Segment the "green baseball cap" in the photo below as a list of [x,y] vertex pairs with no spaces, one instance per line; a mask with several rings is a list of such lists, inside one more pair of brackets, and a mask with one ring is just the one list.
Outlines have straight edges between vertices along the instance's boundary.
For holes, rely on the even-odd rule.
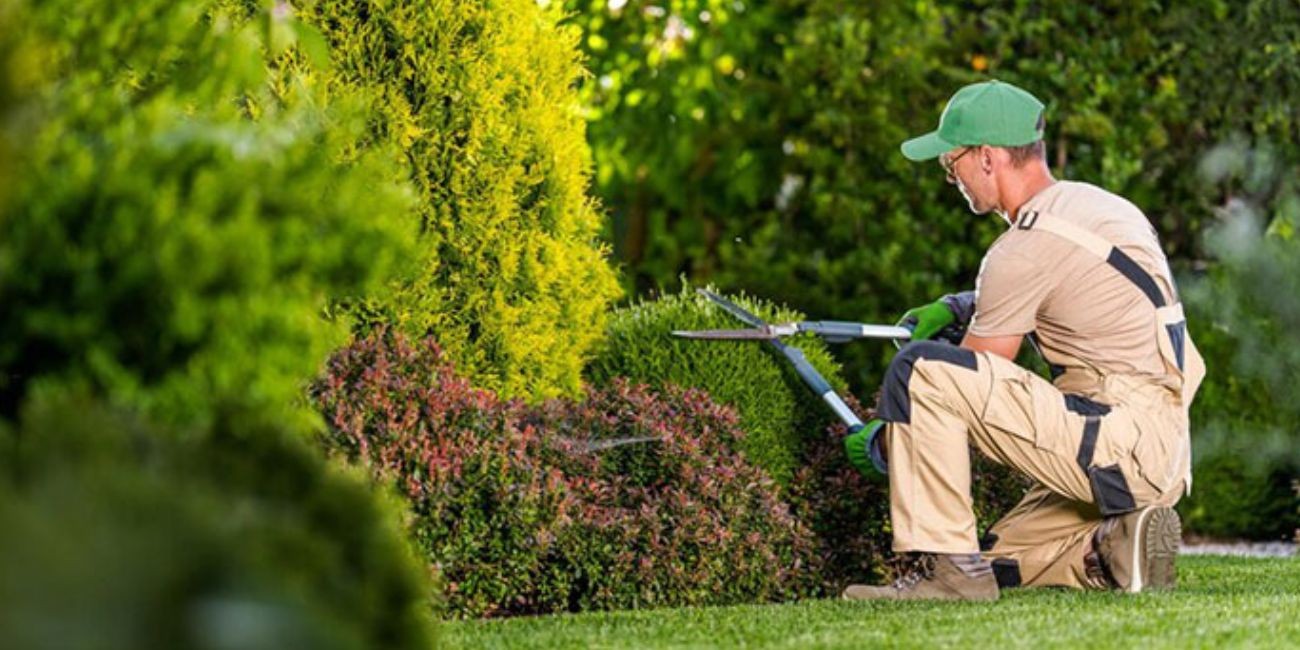
[[1044,104],[1028,92],[1011,84],[993,80],[965,86],[954,94],[945,107],[937,130],[904,142],[901,146],[902,155],[913,161],[930,160],[956,147],[977,145],[1022,146],[1042,139],[1044,124]]

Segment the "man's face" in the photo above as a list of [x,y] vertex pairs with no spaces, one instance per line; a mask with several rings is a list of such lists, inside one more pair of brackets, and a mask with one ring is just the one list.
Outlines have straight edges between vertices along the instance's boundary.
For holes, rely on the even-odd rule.
[[984,172],[980,164],[980,157],[984,155],[983,147],[961,147],[940,155],[939,160],[946,173],[948,182],[956,185],[968,204],[970,210],[977,215],[986,214],[996,208],[996,187],[990,175]]

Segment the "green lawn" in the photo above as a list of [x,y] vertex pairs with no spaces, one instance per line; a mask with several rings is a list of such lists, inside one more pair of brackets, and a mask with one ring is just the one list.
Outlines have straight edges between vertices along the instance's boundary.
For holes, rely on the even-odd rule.
[[1010,590],[997,603],[853,603],[830,600],[781,605],[651,610],[448,623],[442,629],[449,648],[628,648],[707,647],[825,648],[902,647],[1128,647],[1300,647],[1300,559],[1243,559],[1199,556],[1180,559],[1180,589],[1174,593],[1129,595],[1051,590]]

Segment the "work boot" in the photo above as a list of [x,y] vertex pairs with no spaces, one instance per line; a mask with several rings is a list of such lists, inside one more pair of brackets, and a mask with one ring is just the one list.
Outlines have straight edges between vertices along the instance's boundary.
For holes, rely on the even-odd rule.
[[897,571],[898,575],[892,584],[880,586],[851,585],[843,591],[842,598],[849,600],[966,600],[989,601],[998,599],[998,587],[990,565],[977,554],[968,555],[920,554],[913,558]]
[[1149,590],[1167,590],[1176,587],[1176,559],[1181,539],[1181,525],[1177,513],[1171,508],[1163,506],[1149,506],[1133,512],[1108,518],[1094,537],[1094,546],[1111,587],[1133,593]]

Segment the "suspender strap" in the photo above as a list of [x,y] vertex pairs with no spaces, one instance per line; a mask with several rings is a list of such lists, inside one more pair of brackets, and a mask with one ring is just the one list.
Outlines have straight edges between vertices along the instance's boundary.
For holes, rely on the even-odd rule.
[[1143,269],[1130,257],[1117,247],[1112,247],[1106,261],[1140,289],[1158,309],[1166,305],[1164,297],[1152,276]]
[[1055,234],[1084,248],[1097,257],[1103,259],[1144,293],[1157,309],[1166,307],[1167,302],[1155,279],[1134,260],[1119,248],[1096,234],[1062,219],[1054,218],[1041,219],[1038,211],[1031,211],[1024,214],[1018,219],[1016,227],[1023,230],[1037,229]]
[[1159,321],[1166,331],[1171,345],[1175,363],[1180,371],[1184,371],[1185,357],[1186,325],[1181,304],[1176,301],[1172,304],[1168,303],[1155,278],[1118,247],[1096,234],[1059,218],[1045,218],[1037,211],[1028,211],[1017,220],[1016,227],[1023,230],[1035,229],[1049,232],[1074,243],[1087,250],[1095,256],[1102,259],[1139,289],[1156,308]]

